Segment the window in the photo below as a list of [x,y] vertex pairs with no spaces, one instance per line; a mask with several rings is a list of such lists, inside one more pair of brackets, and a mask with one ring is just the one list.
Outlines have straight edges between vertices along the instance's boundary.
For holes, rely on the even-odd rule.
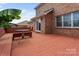
[[71,13],[64,15],[63,18],[63,26],[66,27],[71,27]]
[[73,26],[75,27],[79,27],[79,10],[78,12],[74,12],[73,15]]
[[57,19],[57,27],[62,27],[62,18],[63,17],[59,16],[55,19]]
[[74,12],[70,13],[60,16],[57,16],[56,19],[56,23],[57,27],[68,28],[79,28],[79,11]]

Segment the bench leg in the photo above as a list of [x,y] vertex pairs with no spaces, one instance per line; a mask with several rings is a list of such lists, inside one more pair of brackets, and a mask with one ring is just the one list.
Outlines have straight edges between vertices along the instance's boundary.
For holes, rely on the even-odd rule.
[[30,33],[30,37],[32,37],[32,33]]
[[14,36],[13,35],[12,40],[14,40]]
[[24,39],[24,36],[22,36],[22,39]]
[[24,33],[22,33],[22,39],[24,39]]

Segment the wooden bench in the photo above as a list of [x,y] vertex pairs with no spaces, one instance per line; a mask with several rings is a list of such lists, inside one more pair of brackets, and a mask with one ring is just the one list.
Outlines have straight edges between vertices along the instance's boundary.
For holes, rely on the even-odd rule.
[[32,32],[26,32],[25,31],[24,36],[28,36],[32,37]]
[[12,38],[14,41],[14,38],[19,37],[23,36],[22,35],[22,33],[18,32],[14,32],[13,34],[13,38]]
[[15,40],[13,39],[17,37],[22,37],[23,40],[24,38],[24,36],[28,36],[32,37],[32,32],[30,30],[22,29],[18,29],[20,30],[16,30],[13,34],[13,38],[11,39]]

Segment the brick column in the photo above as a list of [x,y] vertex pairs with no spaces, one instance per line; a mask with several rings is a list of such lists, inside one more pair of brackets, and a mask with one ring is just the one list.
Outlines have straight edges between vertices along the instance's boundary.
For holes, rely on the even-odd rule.
[[45,30],[47,34],[51,34],[52,32],[53,20],[53,11],[49,12],[46,16],[45,14]]

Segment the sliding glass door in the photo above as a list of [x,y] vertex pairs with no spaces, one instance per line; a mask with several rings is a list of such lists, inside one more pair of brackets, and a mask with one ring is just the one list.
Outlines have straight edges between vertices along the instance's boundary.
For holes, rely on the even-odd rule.
[[35,30],[36,32],[40,32],[41,30],[41,23],[37,21],[35,23]]

